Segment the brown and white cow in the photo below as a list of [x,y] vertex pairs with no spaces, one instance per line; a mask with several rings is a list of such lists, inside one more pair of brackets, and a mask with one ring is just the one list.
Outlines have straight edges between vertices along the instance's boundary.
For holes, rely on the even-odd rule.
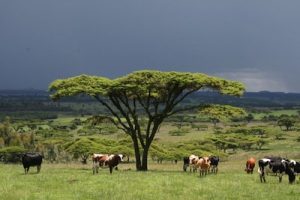
[[196,168],[200,168],[199,169],[200,176],[207,175],[209,171],[210,167],[210,161],[209,157],[203,157],[199,159],[196,164]]
[[245,170],[249,175],[249,173],[253,174],[253,172],[255,165],[256,160],[255,159],[251,157],[251,158],[248,159],[246,163],[246,166]]
[[193,154],[189,156],[189,162],[190,172],[193,171],[193,172],[197,171],[197,169],[196,165],[199,160],[199,157],[195,155],[193,155]]
[[92,156],[93,168],[93,174],[98,173],[98,171],[100,164],[100,160],[104,157],[108,156],[108,154],[98,154],[94,153]]
[[98,173],[99,166],[100,167],[102,168],[109,167],[110,171],[111,174],[113,169],[114,168],[116,168],[119,163],[123,161],[123,159],[125,156],[121,154],[110,154],[112,155],[104,154],[93,154],[93,158],[92,156],[93,162],[93,174]]

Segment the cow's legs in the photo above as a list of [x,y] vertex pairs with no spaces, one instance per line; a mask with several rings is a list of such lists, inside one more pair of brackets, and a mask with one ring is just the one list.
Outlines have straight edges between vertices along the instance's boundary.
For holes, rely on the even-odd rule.
[[29,167],[25,167],[25,174],[28,174],[29,170]]
[[39,173],[41,169],[41,165],[37,165],[37,173]]
[[113,167],[111,166],[109,166],[110,172],[111,175],[112,173]]
[[266,182],[265,175],[264,174],[260,174],[260,181],[262,182]]
[[96,162],[95,164],[94,162],[93,167],[93,174],[98,173],[99,167]]
[[265,178],[265,174],[264,167],[260,167],[259,166],[258,171],[260,178],[261,184],[263,181],[266,182]]
[[204,175],[204,171],[201,169],[199,169],[200,176],[203,176]]
[[279,173],[279,183],[281,183],[282,182],[282,178],[283,174],[281,173]]
[[186,171],[186,169],[187,169],[185,164],[184,166],[183,164],[183,171],[187,172]]

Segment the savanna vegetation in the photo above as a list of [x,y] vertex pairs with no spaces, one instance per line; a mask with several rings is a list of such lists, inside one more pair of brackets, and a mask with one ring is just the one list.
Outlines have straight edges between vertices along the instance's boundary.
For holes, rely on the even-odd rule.
[[[200,85],[194,87],[181,82],[184,76],[179,79],[177,83],[183,84],[177,97],[182,100],[166,113],[168,98],[175,97],[175,93],[167,93],[164,83],[175,89],[176,81],[172,82],[174,74],[169,74],[164,79],[159,75],[155,78],[148,77],[147,87],[134,88],[136,81],[145,80],[144,76],[124,77],[113,83],[108,80],[98,83],[98,78],[85,76],[54,82],[51,88],[55,90],[53,99],[80,94],[80,96],[63,98],[56,102],[51,101],[47,95],[0,95],[0,184],[0,199],[160,199],[280,199],[296,199],[299,195],[299,179],[294,185],[289,185],[286,176],[280,185],[275,177],[267,177],[267,184],[261,184],[257,175],[248,175],[244,172],[245,162],[248,157],[252,156],[258,159],[266,155],[275,155],[300,160],[300,101],[283,100],[279,105],[277,100],[268,104],[263,101],[268,94],[274,99],[273,94],[262,93],[263,98],[255,98],[246,93],[244,98],[229,97],[206,91],[200,94],[196,92]],[[182,168],[182,158],[191,154],[204,155],[218,155],[221,159],[219,174],[199,178],[199,174],[183,173]],[[122,153],[128,157],[111,176],[105,168],[97,175],[92,174],[91,154],[95,152],[100,153]],[[20,161],[20,155],[27,151],[43,153],[44,158],[41,173],[36,174],[36,169],[30,169],[30,174],[25,176]],[[97,91],[105,98],[99,102],[88,96],[95,97],[94,88],[87,87],[92,80],[97,84],[117,84],[116,89]],[[137,156],[134,136],[138,141],[138,150],[141,155],[147,150],[147,168],[142,168],[143,155]],[[153,120],[164,114],[165,117],[161,123],[154,124]],[[226,94],[240,94],[242,87],[235,91],[225,90]],[[192,94],[182,98],[186,93],[182,93],[185,86]],[[149,89],[154,85],[161,87],[155,89],[149,95]],[[136,168],[149,170],[143,173],[135,172]],[[76,85],[83,82],[86,87],[82,88]],[[139,167],[136,163],[139,157],[142,159]],[[223,86],[219,85],[217,91],[222,91]],[[113,96],[125,92],[129,92],[121,96]],[[203,81],[212,81],[204,76]],[[128,114],[122,113],[123,107]],[[112,114],[109,108],[114,109]],[[147,143],[148,150],[144,148]],[[147,137],[152,140],[147,142]]]

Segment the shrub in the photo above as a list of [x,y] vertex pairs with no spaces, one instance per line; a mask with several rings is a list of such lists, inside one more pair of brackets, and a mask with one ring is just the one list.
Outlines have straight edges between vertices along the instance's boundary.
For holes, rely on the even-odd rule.
[[183,136],[190,132],[189,129],[185,128],[183,128],[181,129],[173,130],[169,131],[169,135],[174,136]]
[[9,146],[11,147],[7,147],[0,149],[0,157],[1,161],[5,162],[6,163],[10,162],[15,163],[20,161],[21,155],[23,153],[26,151],[23,147],[17,146]]

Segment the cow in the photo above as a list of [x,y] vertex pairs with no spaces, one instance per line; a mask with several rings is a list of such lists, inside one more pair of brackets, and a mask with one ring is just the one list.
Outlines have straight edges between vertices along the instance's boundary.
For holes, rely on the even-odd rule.
[[197,169],[196,165],[199,160],[199,157],[195,155],[193,155],[193,154],[189,156],[189,162],[190,172],[193,170],[194,173]]
[[25,174],[27,174],[29,170],[30,166],[37,166],[37,173],[39,173],[41,169],[42,159],[43,161],[43,156],[41,154],[37,153],[26,153],[22,155],[22,162],[25,172]]
[[289,181],[289,183],[293,183],[295,180],[295,175],[290,166],[289,167],[290,163],[289,160],[281,158],[282,157],[266,157],[264,158],[259,160],[258,163],[259,166],[258,171],[260,177],[260,181],[262,182],[266,182],[265,178],[265,174],[269,175],[267,174],[271,173],[272,174],[278,175],[280,183],[282,180],[282,175],[283,177],[284,173],[288,175]]
[[187,167],[189,167],[189,162],[190,164],[189,157],[184,157],[183,160],[183,171],[187,172],[185,171],[187,171]]
[[246,166],[245,170],[249,175],[250,173],[253,174],[253,171],[255,166],[256,160],[255,159],[251,157],[251,158],[248,159],[246,163]]
[[117,169],[117,165],[121,162],[124,160],[123,159],[125,156],[121,154],[110,154],[112,155],[104,154],[93,154],[93,158],[92,156],[93,162],[93,174],[98,173],[99,166],[100,167],[102,168],[109,167],[110,171],[110,173],[112,173],[112,169],[115,168]]
[[124,156],[121,154],[117,154],[109,156],[109,158],[107,162],[108,168],[109,166],[110,174],[112,174],[112,172],[113,168],[117,167],[118,164],[123,161]]
[[[291,160],[289,166],[292,168],[295,175],[296,177],[298,175],[300,175],[300,162],[294,161],[296,160]],[[300,176],[299,176],[299,180],[300,180]]]
[[200,168],[199,169],[200,176],[207,175],[208,171],[209,173],[210,165],[210,161],[209,157],[203,157],[199,159],[196,164],[196,168]]
[[92,156],[93,168],[93,174],[98,173],[99,166],[101,166],[100,163],[100,162],[103,158],[104,157],[108,157],[108,154],[98,154],[94,153]]
[[210,172],[213,173],[217,174],[218,170],[219,157],[217,156],[209,156],[210,164]]

